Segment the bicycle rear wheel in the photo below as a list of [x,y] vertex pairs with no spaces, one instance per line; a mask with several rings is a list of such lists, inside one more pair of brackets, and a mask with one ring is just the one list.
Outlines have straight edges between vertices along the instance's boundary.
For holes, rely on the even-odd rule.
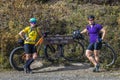
[[84,51],[84,47],[82,43],[78,41],[75,41],[70,44],[68,44],[64,45],[64,54],[63,54],[65,59],[66,59],[70,61],[83,61],[84,59],[83,60]]
[[104,64],[102,65],[105,66],[110,66],[114,64],[117,57],[115,52],[111,46],[106,43],[102,43],[102,47],[101,52],[99,56],[100,59],[100,63]]
[[12,53],[11,51],[9,59],[11,67],[19,71],[22,71],[23,70],[23,66],[25,62],[24,48],[21,46],[22,47],[18,47],[12,50]]

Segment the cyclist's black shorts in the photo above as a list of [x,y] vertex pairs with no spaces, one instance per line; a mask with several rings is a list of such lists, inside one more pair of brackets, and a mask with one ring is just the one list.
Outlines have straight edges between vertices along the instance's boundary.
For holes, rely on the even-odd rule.
[[36,52],[37,52],[36,47],[32,44],[24,44],[24,49],[26,54],[32,54]]
[[102,43],[95,42],[97,43],[91,43],[88,45],[87,50],[92,50],[90,51],[96,50],[100,50],[102,46]]

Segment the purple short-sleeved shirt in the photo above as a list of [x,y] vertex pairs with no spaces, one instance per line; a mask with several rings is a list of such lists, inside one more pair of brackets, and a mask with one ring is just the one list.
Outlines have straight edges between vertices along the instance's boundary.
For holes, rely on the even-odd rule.
[[102,29],[102,25],[98,24],[93,24],[92,28],[90,25],[87,25],[86,27],[88,31],[90,42],[90,43],[94,43],[97,42],[99,35],[100,30]]

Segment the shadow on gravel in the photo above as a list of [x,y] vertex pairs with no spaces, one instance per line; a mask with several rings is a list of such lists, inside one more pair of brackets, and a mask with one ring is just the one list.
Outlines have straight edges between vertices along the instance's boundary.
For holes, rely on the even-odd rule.
[[56,65],[52,65],[52,64],[48,66],[45,67],[45,66],[40,67],[36,68],[33,69],[33,73],[41,73],[52,72],[63,71],[76,70],[82,69],[86,69],[90,68],[90,65],[87,63],[72,63],[68,66]]

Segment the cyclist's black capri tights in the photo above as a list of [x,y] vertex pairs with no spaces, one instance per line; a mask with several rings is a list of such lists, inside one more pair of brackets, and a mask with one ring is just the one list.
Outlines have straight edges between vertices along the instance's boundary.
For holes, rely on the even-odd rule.
[[102,43],[95,42],[97,43],[91,43],[88,45],[87,50],[92,50],[90,51],[96,50],[100,50],[102,46]]

